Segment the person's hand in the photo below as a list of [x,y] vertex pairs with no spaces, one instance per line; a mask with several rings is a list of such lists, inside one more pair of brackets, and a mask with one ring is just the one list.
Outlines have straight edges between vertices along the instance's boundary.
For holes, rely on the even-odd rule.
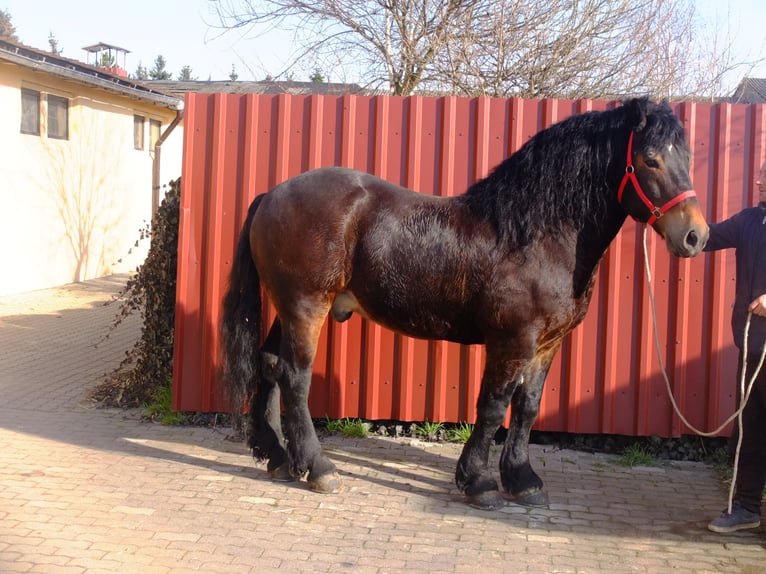
[[756,315],[766,317],[766,293],[754,299],[749,306],[749,311]]

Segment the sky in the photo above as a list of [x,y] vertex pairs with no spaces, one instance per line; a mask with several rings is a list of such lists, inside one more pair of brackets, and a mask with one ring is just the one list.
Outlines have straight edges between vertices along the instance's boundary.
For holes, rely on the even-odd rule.
[[[183,66],[188,65],[192,68],[192,76],[200,80],[227,80],[234,65],[239,80],[263,80],[268,74],[275,76],[282,71],[294,46],[288,32],[250,31],[221,31],[211,0],[131,0],[114,2],[101,0],[0,0],[0,8],[9,12],[20,41],[35,48],[49,50],[48,38],[52,34],[57,40],[63,56],[87,62],[87,53],[81,48],[102,42],[130,50],[124,66],[132,75],[140,64],[150,70],[158,54],[162,55],[175,79]],[[740,61],[766,58],[766,0],[696,0],[697,9],[702,18],[710,22],[717,20],[731,33]],[[738,70],[727,82],[732,90],[746,70]],[[747,75],[766,78],[766,62]],[[329,70],[322,73],[332,81],[356,80],[341,77]],[[294,80],[309,80],[295,75]]]
[[241,32],[231,31],[223,34],[209,0],[124,0],[120,1],[68,0],[0,0],[0,8],[9,12],[19,40],[23,43],[39,49],[50,50],[48,39],[51,34],[56,38],[63,56],[87,62],[88,53],[82,48],[102,42],[129,50],[125,67],[132,75],[140,64],[150,70],[158,54],[167,61],[166,68],[175,79],[183,66],[191,65],[193,76],[200,80],[227,80],[234,64],[240,80],[263,79],[268,72],[274,75],[281,69],[289,42],[288,35],[276,41],[272,38],[243,38]]

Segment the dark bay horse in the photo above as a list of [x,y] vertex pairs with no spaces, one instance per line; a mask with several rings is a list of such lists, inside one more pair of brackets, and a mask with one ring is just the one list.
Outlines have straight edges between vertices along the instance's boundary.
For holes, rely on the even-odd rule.
[[[248,437],[255,457],[268,459],[268,472],[274,480],[295,480],[306,474],[310,489],[331,493],[341,487],[335,465],[323,454],[310,417],[307,398],[320,330],[328,314],[342,322],[355,313],[411,337],[486,345],[486,363],[478,399],[475,427],[459,458],[455,481],[471,505],[492,509],[505,503],[487,466],[491,442],[511,405],[511,422],[499,464],[502,486],[520,504],[547,505],[542,481],[529,464],[529,433],[538,413],[545,377],[564,337],[585,317],[599,262],[628,215],[652,226],[675,256],[691,257],[701,253],[709,232],[691,185],[689,171],[690,154],[682,126],[669,107],[643,98],[630,100],[613,110],[576,115],[540,132],[460,197],[444,198],[416,193],[368,174],[338,167],[317,169],[289,179],[253,201],[239,239],[224,305],[222,333],[225,379],[237,404],[250,399]],[[273,303],[278,316],[261,344],[261,286]]]

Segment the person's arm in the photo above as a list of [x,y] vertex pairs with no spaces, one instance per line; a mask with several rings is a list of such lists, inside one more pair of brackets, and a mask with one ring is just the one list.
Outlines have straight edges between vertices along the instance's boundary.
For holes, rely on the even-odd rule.
[[709,225],[710,233],[708,241],[703,251],[714,251],[729,248],[735,248],[739,245],[742,215],[742,211],[726,220],[719,223],[713,223]]

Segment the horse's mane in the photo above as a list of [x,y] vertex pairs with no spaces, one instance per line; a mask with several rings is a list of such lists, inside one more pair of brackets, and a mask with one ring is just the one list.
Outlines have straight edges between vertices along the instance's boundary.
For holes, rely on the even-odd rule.
[[621,107],[601,112],[589,112],[570,117],[538,133],[507,159],[497,166],[489,176],[470,187],[460,199],[479,216],[494,225],[500,237],[512,250],[522,248],[530,244],[538,234],[557,236],[567,225],[581,231],[588,222],[601,226],[610,209],[616,206],[616,187],[626,165],[627,142],[630,130],[641,132],[644,141],[651,146],[672,143],[687,149],[682,125],[668,105],[654,103],[645,98],[627,100]]

